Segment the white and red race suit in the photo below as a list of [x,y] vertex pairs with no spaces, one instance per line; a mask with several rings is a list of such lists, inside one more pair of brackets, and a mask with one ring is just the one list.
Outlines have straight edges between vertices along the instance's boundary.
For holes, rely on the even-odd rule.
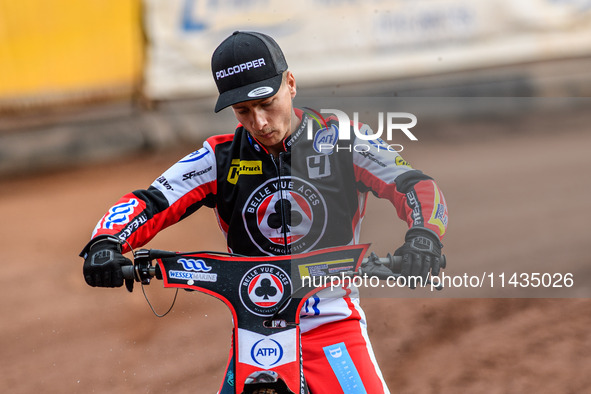
[[[228,249],[235,253],[250,256],[276,255],[307,252],[316,249],[358,243],[368,192],[390,201],[394,206],[399,217],[411,227],[426,227],[442,237],[447,228],[447,208],[444,197],[433,179],[413,168],[382,140],[339,140],[337,119],[328,118],[325,124],[317,124],[303,111],[295,109],[301,125],[284,141],[285,151],[274,157],[239,124],[234,134],[220,135],[208,138],[202,148],[183,158],[158,177],[148,189],[135,191],[124,196],[100,219],[91,237],[113,235],[135,248],[144,245],[163,229],[185,218],[203,206],[215,209],[219,225],[227,240]],[[301,312],[301,322],[304,371],[311,393],[338,392],[337,379],[327,379],[326,372],[332,366],[324,359],[323,348],[332,344],[323,341],[343,342],[369,393],[388,392],[374,358],[365,328],[365,318],[354,289],[348,289],[339,297],[323,297],[322,292],[310,298]],[[360,125],[360,133],[373,134],[367,125]],[[308,123],[312,123],[312,138],[309,138]],[[125,243],[124,252],[130,251]]]

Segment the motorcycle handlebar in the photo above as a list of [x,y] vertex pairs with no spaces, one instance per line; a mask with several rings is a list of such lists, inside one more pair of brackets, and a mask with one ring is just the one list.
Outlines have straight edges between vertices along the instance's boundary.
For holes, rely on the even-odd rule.
[[[126,280],[130,280],[141,281],[140,276],[136,276],[137,271],[138,273],[139,266],[135,265],[125,265],[127,266],[122,266],[123,278]],[[146,272],[149,277],[152,278],[156,276],[156,266],[152,266],[147,268]]]
[[[135,265],[129,265],[125,266],[122,266],[123,278],[126,280],[130,280],[141,281],[141,278],[139,274],[139,266]],[[387,257],[383,258],[379,258],[379,264],[383,265],[394,261],[394,264],[401,264],[402,258],[398,256],[393,256],[392,259]],[[157,266],[152,266],[147,268],[143,273],[152,278],[156,275]],[[368,263],[369,258],[364,258],[362,261],[362,266]],[[393,272],[394,276],[397,274]]]
[[[389,276],[395,276],[399,275],[401,271],[402,257],[390,255],[380,258],[372,252],[371,256],[363,259],[359,270],[359,274],[375,275],[383,279]],[[140,267],[139,265],[128,265],[122,267],[123,276],[125,280],[132,280],[142,282],[154,277],[159,275],[159,266]],[[164,251],[155,249],[138,251],[136,258],[144,258],[151,260],[158,258],[171,257],[176,256],[175,252]],[[441,268],[445,268],[446,264],[445,255],[442,256]]]

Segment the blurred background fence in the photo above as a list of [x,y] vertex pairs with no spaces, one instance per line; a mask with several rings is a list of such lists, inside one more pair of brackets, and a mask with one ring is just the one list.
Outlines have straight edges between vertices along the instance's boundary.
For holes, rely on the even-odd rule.
[[231,131],[232,113],[212,114],[216,93],[210,70],[210,55],[218,44],[235,30],[255,30],[270,34],[279,42],[298,81],[299,96],[476,97],[590,97],[591,84],[591,0],[304,0],[288,3],[278,0],[51,0],[0,0],[0,178],[90,162],[97,163],[126,153],[165,148],[198,142],[211,134]]

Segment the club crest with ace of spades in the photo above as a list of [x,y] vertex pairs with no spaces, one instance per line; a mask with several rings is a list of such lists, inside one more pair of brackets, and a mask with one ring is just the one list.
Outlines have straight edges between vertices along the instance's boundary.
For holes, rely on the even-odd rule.
[[240,298],[244,306],[253,313],[260,316],[269,316],[276,312],[284,298],[291,294],[291,281],[286,272],[274,265],[263,264],[252,268],[246,272],[241,281],[240,288]]
[[[267,222],[270,228],[277,229],[281,234],[286,233],[291,233],[292,226],[295,227],[302,223],[303,218],[301,213],[292,209],[292,203],[287,199],[279,199],[274,205],[275,213],[270,214],[267,220]],[[282,220],[282,212],[286,212],[285,216]]]
[[327,208],[323,197],[313,185],[307,181],[296,177],[284,177],[280,180],[276,178],[269,180],[254,190],[247,200],[243,210],[243,219],[248,235],[261,251],[269,255],[305,252],[311,250],[323,235],[327,225]]
[[272,281],[268,278],[263,278],[260,282],[259,286],[255,288],[255,292],[256,296],[261,297],[265,300],[269,300],[269,296],[275,296],[278,292],[277,288],[272,285]]

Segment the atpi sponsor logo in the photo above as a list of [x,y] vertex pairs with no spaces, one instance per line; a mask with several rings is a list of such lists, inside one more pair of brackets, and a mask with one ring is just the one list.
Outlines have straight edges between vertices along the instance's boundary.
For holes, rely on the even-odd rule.
[[244,329],[238,328],[237,331],[238,338],[236,342],[238,347],[238,362],[253,366],[259,369],[262,368],[266,369],[277,368],[284,365],[296,362],[300,350],[298,344],[299,332],[294,328],[283,330],[277,333],[269,335],[263,335]]
[[313,148],[317,153],[332,154],[334,146],[337,144],[339,131],[335,125],[331,125],[330,127],[323,128],[317,131],[314,136],[313,143]]
[[260,340],[255,343],[251,350],[251,357],[255,363],[263,367],[268,368],[273,366],[277,364],[282,360],[284,352],[283,348],[279,342],[273,339],[265,338]]

